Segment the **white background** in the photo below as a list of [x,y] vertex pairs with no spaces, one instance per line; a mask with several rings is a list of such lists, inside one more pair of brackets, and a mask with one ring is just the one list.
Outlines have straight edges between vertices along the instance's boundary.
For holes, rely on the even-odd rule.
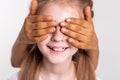
[[[120,1],[118,0],[94,0],[94,7],[95,15],[94,17],[95,27],[99,40],[100,55],[99,62],[97,70],[97,75],[103,80],[120,80],[120,76],[119,78],[120,72],[120,35],[119,37],[120,31],[120,8]],[[12,67],[10,63],[11,50],[12,46],[15,41],[18,34],[21,28],[25,17],[27,16],[30,2],[32,0],[1,0],[0,3],[0,80],[6,80],[12,75],[18,71],[20,69],[14,68]]]

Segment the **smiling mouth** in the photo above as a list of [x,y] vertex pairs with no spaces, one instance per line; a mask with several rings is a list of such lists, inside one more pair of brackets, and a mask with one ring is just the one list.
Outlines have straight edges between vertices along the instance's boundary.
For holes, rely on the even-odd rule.
[[53,51],[58,52],[63,52],[69,48],[70,47],[53,47],[49,46],[47,47]]

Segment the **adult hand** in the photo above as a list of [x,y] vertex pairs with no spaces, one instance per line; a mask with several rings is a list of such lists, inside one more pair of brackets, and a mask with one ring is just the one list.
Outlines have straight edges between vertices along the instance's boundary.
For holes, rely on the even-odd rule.
[[52,17],[48,15],[36,15],[37,10],[38,8],[38,4],[37,0],[32,0],[30,11],[29,15],[27,16],[24,22],[23,28],[22,29],[20,33],[20,40],[25,43],[28,44],[32,44],[43,41],[45,39],[46,39],[48,34],[54,32],[55,30],[55,29],[54,25],[55,27],[58,23],[52,19]]
[[66,19],[66,21],[61,23],[62,28],[61,31],[66,35],[70,37],[68,40],[69,43],[78,48],[86,50],[96,50],[98,47],[98,41],[94,28],[94,26],[91,14],[90,7],[86,7],[84,13],[84,19],[80,18],[82,19],[78,18],[72,18]]

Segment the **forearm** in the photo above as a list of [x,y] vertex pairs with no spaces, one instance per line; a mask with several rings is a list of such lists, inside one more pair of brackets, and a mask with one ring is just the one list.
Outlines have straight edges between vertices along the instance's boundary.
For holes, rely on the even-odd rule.
[[89,50],[87,51],[88,55],[90,58],[94,66],[95,71],[97,68],[99,57],[99,48],[97,46],[97,48],[93,50]]
[[24,44],[22,43],[18,40],[17,39],[12,48],[11,62],[12,66],[16,67],[20,67],[20,66],[22,63],[24,58],[27,53],[26,48],[27,48],[27,44]]
[[21,63],[22,65],[23,60],[28,52],[27,53],[26,49],[28,45],[29,44],[25,43],[25,40],[24,40],[22,32],[23,31],[22,28],[17,39],[16,40],[16,41],[13,46],[12,49],[11,62],[12,66],[15,67],[20,67]]
[[[19,34],[17,39],[12,48],[11,62],[12,66],[16,67],[20,67],[27,54],[30,52],[28,51],[32,48],[29,48],[30,45],[36,42],[35,41],[31,41],[35,39],[31,38],[31,36],[32,36],[30,32],[32,32],[31,25],[33,26],[32,21],[34,20],[35,20],[36,20],[34,16],[36,15],[34,15],[37,10],[37,5],[39,4],[35,1],[37,0],[33,0],[31,4],[30,11],[29,15],[27,16],[25,20],[22,28]],[[38,22],[38,21],[35,22],[35,21],[33,22],[35,23]]]

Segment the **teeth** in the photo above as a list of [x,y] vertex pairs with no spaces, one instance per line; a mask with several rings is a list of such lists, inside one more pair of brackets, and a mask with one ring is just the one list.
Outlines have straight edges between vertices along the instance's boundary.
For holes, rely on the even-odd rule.
[[55,51],[64,51],[66,49],[64,48],[51,48]]

